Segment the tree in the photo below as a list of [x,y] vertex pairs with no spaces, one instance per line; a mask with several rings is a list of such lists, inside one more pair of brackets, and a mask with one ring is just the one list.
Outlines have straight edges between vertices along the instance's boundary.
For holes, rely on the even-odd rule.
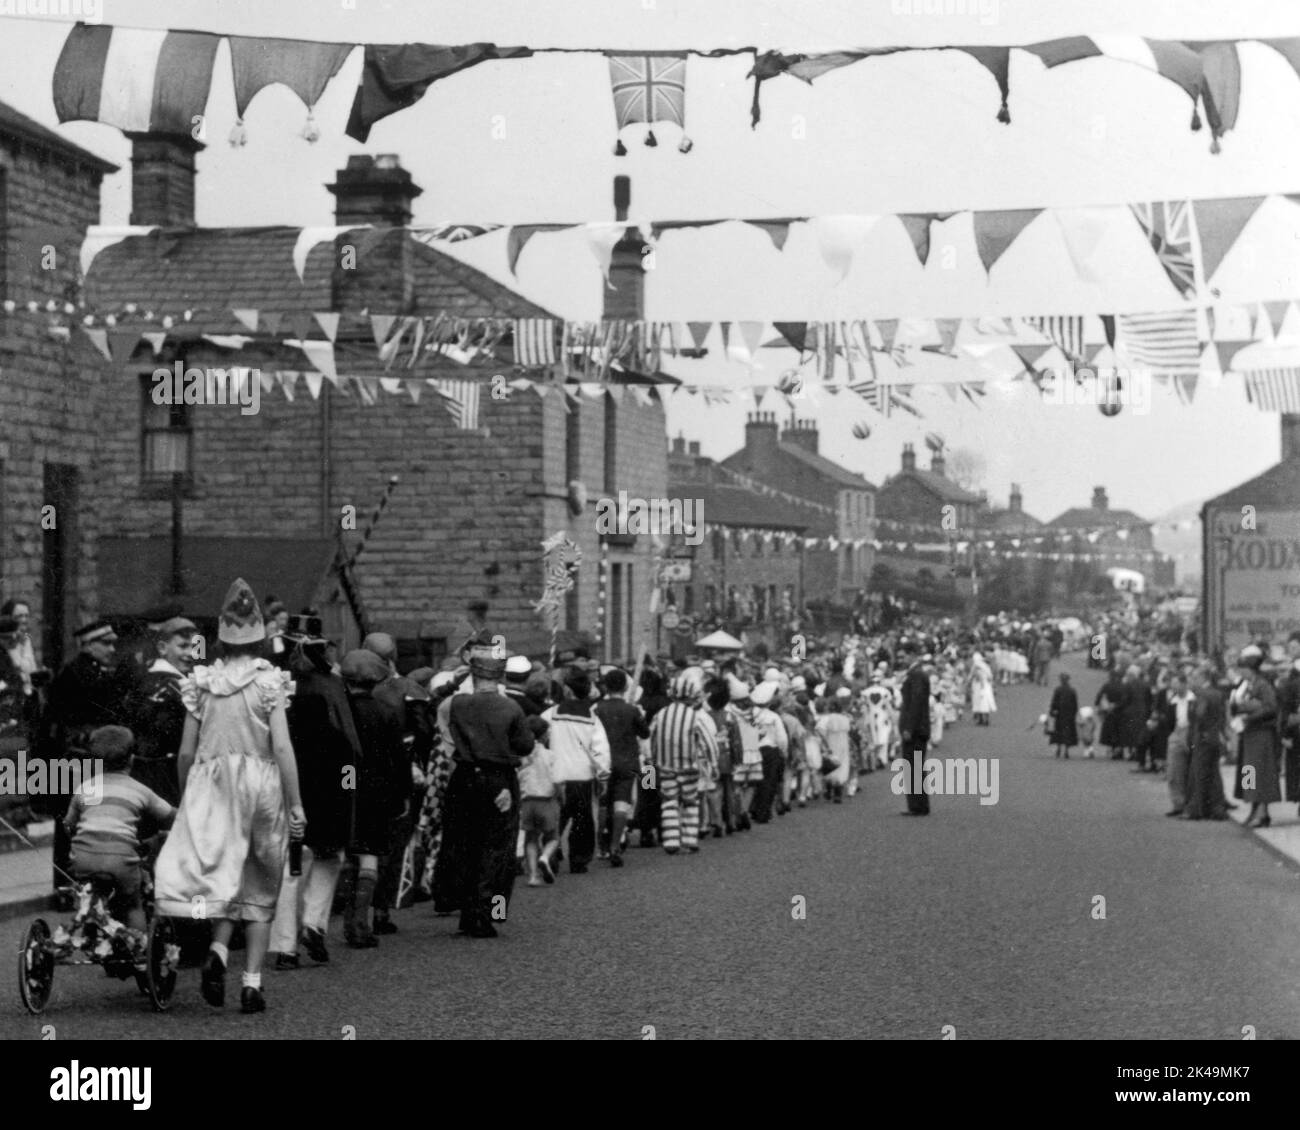
[[987,461],[981,453],[968,448],[956,448],[946,453],[946,473],[948,478],[967,491],[976,492],[982,484],[987,471]]

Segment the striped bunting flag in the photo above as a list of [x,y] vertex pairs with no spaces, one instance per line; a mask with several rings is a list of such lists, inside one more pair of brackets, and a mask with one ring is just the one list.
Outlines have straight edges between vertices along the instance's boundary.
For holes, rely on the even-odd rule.
[[1083,316],[1058,316],[1032,317],[1027,319],[1030,324],[1045,335],[1062,350],[1070,361],[1077,362],[1084,357],[1084,341]]
[[1300,414],[1300,368],[1285,367],[1267,369],[1249,370],[1243,373],[1248,401],[1254,404],[1262,411]]
[[89,120],[111,125],[124,131],[182,133],[188,136],[205,111],[212,82],[213,63],[221,36],[200,32],[135,29],[79,24],[71,30],[58,59],[53,76],[53,97],[59,122]]
[[437,379],[435,385],[458,428],[462,430],[475,430],[479,427],[480,405],[480,383],[472,380]]
[[1119,330],[1129,357],[1135,367],[1144,368],[1155,374],[1177,377],[1194,377],[1199,373],[1200,349],[1198,341],[1196,310],[1189,309],[1179,311],[1137,314],[1122,314],[1118,316]]
[[554,320],[545,318],[514,319],[513,335],[515,364],[524,367],[537,367],[555,364],[557,359]]

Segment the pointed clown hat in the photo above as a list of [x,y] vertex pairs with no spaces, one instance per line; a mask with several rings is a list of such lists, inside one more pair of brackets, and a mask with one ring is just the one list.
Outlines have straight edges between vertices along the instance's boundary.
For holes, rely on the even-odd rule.
[[267,638],[262,613],[252,589],[244,579],[238,577],[230,587],[224,599],[219,619],[219,639],[222,643],[235,644],[256,643]]

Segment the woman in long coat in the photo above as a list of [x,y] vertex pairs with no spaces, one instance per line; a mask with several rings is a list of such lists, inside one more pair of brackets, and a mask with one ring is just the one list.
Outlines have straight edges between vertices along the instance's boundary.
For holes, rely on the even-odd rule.
[[1124,707],[1128,698],[1128,689],[1122,678],[1121,670],[1117,667],[1112,671],[1099,691],[1094,704],[1102,716],[1099,743],[1108,748],[1112,761],[1122,757],[1123,748],[1121,723]]
[[1137,665],[1132,665],[1127,670],[1124,682],[1127,688],[1127,696],[1122,713],[1121,724],[1121,743],[1125,749],[1131,751],[1132,759],[1143,762],[1149,735],[1147,724],[1152,712],[1153,702],[1152,691],[1141,670]]
[[1233,691],[1229,701],[1230,725],[1238,734],[1237,774],[1235,796],[1250,803],[1252,807],[1245,826],[1267,827],[1271,823],[1267,805],[1280,800],[1277,729],[1277,699],[1274,687],[1259,671],[1263,658],[1262,651],[1253,645],[1243,649],[1238,664],[1246,672],[1243,680]]
[[1059,758],[1064,753],[1065,759],[1069,757],[1069,749],[1079,744],[1077,721],[1079,706],[1077,693],[1070,684],[1070,679],[1068,673],[1061,673],[1059,677],[1060,685],[1054,690],[1049,709],[1049,716],[1052,722],[1051,743],[1056,747],[1055,756]]

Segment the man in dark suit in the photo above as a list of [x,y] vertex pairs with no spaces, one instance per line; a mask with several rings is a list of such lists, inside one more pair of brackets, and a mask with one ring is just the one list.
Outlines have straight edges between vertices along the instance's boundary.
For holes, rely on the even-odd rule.
[[902,757],[908,764],[907,814],[912,815],[928,815],[930,810],[929,797],[922,788],[917,791],[917,780],[924,781],[923,764],[930,733],[930,713],[931,691],[929,678],[919,660],[915,660],[909,669],[901,688],[901,705],[898,724],[902,741],[901,746]]

